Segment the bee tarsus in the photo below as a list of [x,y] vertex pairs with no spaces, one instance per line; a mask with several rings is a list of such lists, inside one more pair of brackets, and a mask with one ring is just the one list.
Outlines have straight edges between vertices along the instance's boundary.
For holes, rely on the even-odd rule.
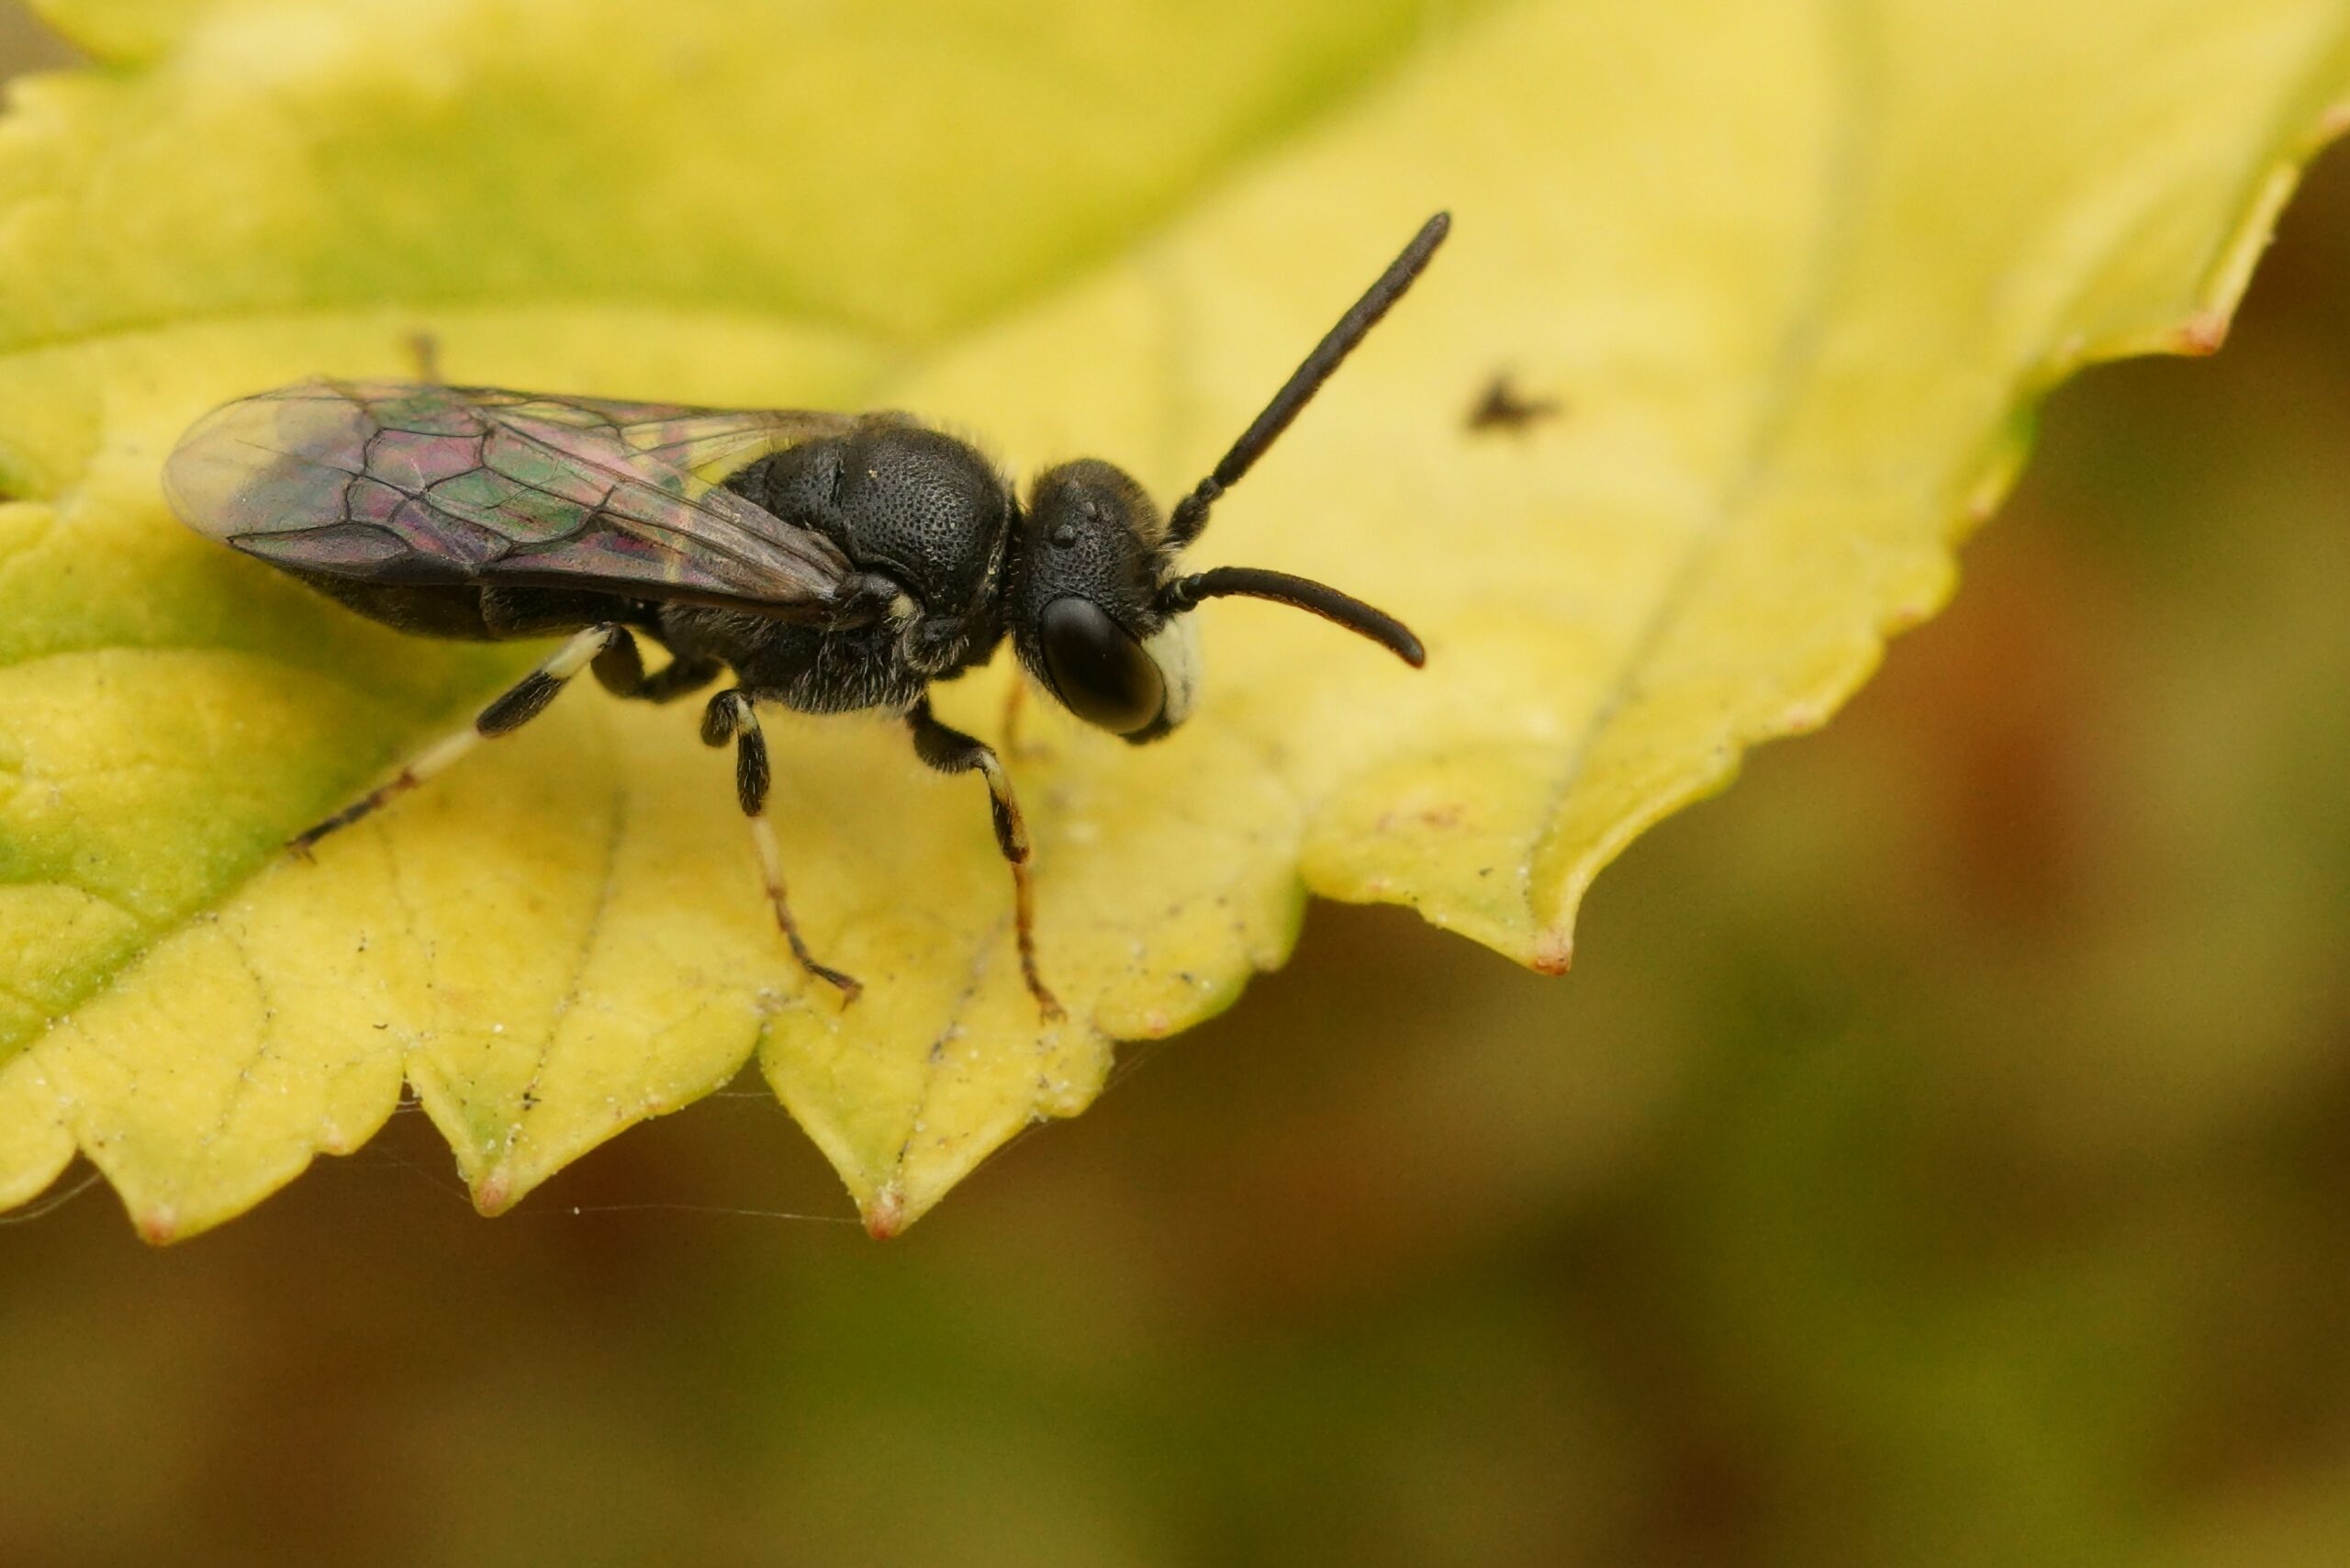
[[779,846],[765,811],[772,774],[765,739],[750,693],[737,688],[715,695],[707,705],[701,726],[702,739],[711,746],[724,745],[731,737],[736,746],[736,786],[738,803],[748,822],[772,913],[795,958],[808,973],[839,990],[845,1005],[856,1000],[863,989],[859,980],[816,959],[804,941],[789,904]]
[[950,775],[974,770],[981,774],[990,791],[991,823],[1001,854],[1010,868],[1014,885],[1015,939],[1025,985],[1047,1021],[1059,1021],[1067,1014],[1041,977],[1036,958],[1033,890],[1029,868],[1031,846],[1008,773],[994,750],[972,736],[937,721],[925,696],[905,716],[918,756],[934,770]]

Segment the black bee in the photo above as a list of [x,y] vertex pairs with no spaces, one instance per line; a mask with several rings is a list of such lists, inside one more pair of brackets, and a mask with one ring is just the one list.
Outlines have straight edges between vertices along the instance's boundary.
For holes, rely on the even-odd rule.
[[[1017,945],[1026,984],[1047,1018],[1061,1015],[1035,958],[1026,836],[1008,776],[993,750],[933,716],[927,687],[985,662],[1008,633],[1027,672],[1077,716],[1138,744],[1167,734],[1192,711],[1198,680],[1195,635],[1184,612],[1215,596],[1261,597],[1322,615],[1422,665],[1421,643],[1395,619],[1314,580],[1240,566],[1181,575],[1177,557],[1201,533],[1214,502],[1245,474],[1423,269],[1449,228],[1438,213],[1328,333],[1212,472],[1164,517],[1134,477],[1097,458],[1064,463],[1036,476],[1024,507],[1011,481],[973,447],[901,413],[722,410],[412,383],[308,382],[232,402],[205,417],[178,443],[162,475],[172,509],[195,530],[270,562],[360,613],[420,635],[482,640],[571,634],[551,656],[482,710],[471,726],[426,749],[387,782],[291,841],[298,853],[433,775],[476,743],[527,722],[584,666],[615,695],[666,702],[732,671],[734,683],[708,702],[700,732],[709,745],[736,744],[738,801],[750,821],[774,914],[801,965],[853,1000],[859,983],[811,957],[788,908],[778,846],[764,812],[770,775],[755,705],[767,700],[811,714],[878,708],[902,713],[920,758],[941,772],[979,771],[990,790],[995,836],[1014,877]],[[648,675],[637,636],[666,648],[669,663]]]

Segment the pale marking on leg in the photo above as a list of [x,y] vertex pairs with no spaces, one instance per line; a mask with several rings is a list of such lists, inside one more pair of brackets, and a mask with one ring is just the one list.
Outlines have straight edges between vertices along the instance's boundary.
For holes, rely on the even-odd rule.
[[[1015,936],[1023,978],[1046,1023],[1065,1021],[1068,1014],[1042,980],[1035,946],[1034,890],[1027,864],[1032,850],[1008,772],[991,747],[937,722],[925,700],[907,713],[914,731],[918,756],[941,771],[979,771],[990,791],[992,821],[1001,851],[1012,871],[1015,894]],[[923,749],[926,743],[934,747],[943,742],[957,749],[937,758]]]
[[419,383],[441,385],[442,380],[439,355],[439,343],[437,335],[427,330],[419,330],[408,334],[405,344]]
[[1010,857],[1017,864],[1024,864],[1030,854],[1030,846],[1025,831],[1024,819],[1018,808],[1008,772],[992,751],[982,749],[978,764],[992,797],[1003,812],[1008,829]]
[[1028,682],[1019,671],[1015,670],[1009,683],[1002,705],[1001,720],[1002,748],[1004,753],[1020,757],[1032,757],[1042,753],[1042,747],[1024,743],[1022,737],[1022,722],[1026,704]]
[[365,817],[401,794],[419,786],[459,759],[484,738],[470,723],[464,729],[444,736],[410,760],[390,779],[359,800],[299,834],[287,844],[288,849],[300,858],[309,859],[312,846],[322,838]]
[[477,731],[469,726],[464,730],[449,734],[427,748],[404,767],[400,777],[410,787],[435,776],[468,752],[484,738]]
[[286,846],[297,857],[308,859],[313,845],[329,834],[359,821],[394,799],[443,771],[489,735],[480,729],[481,718],[495,711],[500,703],[537,681],[551,682],[556,689],[594,657],[616,635],[618,628],[606,624],[574,634],[560,649],[481,711],[474,722],[435,742],[405,764],[392,778],[352,803],[295,836]]
[[589,663],[613,639],[616,628],[610,625],[601,625],[577,633],[539,666],[539,672],[558,681],[566,680]]
[[1025,859],[1010,861],[1015,890],[1015,937],[1024,981],[1046,1023],[1064,1022],[1067,1013],[1041,979],[1034,933],[1035,916],[1033,885]]
[[[766,815],[764,793],[755,811],[747,819],[760,867],[762,879],[772,912],[797,960],[807,972],[839,990],[844,1006],[857,1000],[864,987],[856,979],[816,959],[803,939],[789,904],[781,850],[772,824]],[[734,738],[739,748],[747,742],[764,751],[764,734],[750,701],[746,699],[733,706]]]

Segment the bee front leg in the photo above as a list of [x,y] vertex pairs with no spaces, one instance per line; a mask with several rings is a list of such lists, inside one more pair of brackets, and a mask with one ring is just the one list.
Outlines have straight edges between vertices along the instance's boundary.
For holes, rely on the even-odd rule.
[[979,741],[936,720],[925,696],[905,714],[918,756],[933,768],[949,775],[971,770],[981,773],[990,789],[992,821],[1000,850],[1012,870],[1015,897],[1015,936],[1024,979],[1046,1022],[1057,1022],[1066,1017],[1065,1011],[1041,980],[1035,955],[1033,890],[1027,867],[1031,850],[1008,774],[994,751]]
[[394,778],[351,805],[307,829],[290,841],[287,848],[307,859],[312,846],[326,835],[359,821],[399,795],[445,769],[482,740],[509,733],[540,713],[576,671],[599,658],[614,643],[630,639],[626,629],[607,622],[577,633],[532,671],[481,710],[471,725],[435,743],[405,765]]
[[403,344],[418,383],[439,385],[442,382],[438,337],[428,330],[419,329],[408,333]]
[[1023,716],[1026,705],[1027,681],[1016,668],[1011,677],[1002,708],[1000,732],[1003,750],[1016,758],[1032,758],[1044,749],[1024,741],[1021,732]]
[[765,886],[776,918],[796,958],[809,973],[840,990],[845,1003],[855,1001],[863,989],[857,980],[818,962],[807,946],[788,905],[779,846],[764,811],[771,778],[764,736],[749,696],[740,689],[730,689],[712,697],[705,711],[701,732],[705,743],[716,747],[733,738],[736,745],[736,777],[738,801],[750,824]]

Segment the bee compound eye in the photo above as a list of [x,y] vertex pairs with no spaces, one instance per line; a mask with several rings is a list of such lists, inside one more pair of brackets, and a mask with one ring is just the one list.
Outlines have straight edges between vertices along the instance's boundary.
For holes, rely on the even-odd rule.
[[1147,729],[1159,718],[1165,703],[1165,682],[1158,667],[1142,645],[1098,606],[1084,599],[1065,595],[1047,602],[1039,617],[1038,633],[1045,664],[1056,694],[1071,711],[1090,722],[1122,735]]

